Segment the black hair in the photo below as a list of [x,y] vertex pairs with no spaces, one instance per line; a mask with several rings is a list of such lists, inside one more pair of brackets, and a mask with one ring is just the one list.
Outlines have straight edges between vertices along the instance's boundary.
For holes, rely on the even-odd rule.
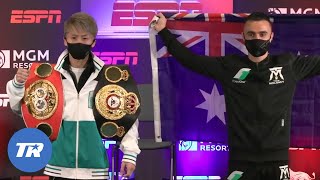
[[245,20],[245,23],[249,21],[260,21],[264,20],[269,22],[272,27],[272,23],[269,16],[266,14],[262,12],[255,12],[251,13]]

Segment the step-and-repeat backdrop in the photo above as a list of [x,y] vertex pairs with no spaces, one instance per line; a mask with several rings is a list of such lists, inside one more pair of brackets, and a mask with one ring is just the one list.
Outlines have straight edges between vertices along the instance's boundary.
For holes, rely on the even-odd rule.
[[[60,0],[51,1],[47,0],[2,0],[0,6],[0,88],[0,177],[4,177],[24,175],[41,175],[41,172],[26,174],[19,171],[9,162],[7,152],[7,144],[14,132],[25,127],[23,121],[10,110],[8,99],[5,88],[8,80],[12,79],[18,68],[28,68],[31,62],[46,62],[55,63],[60,53],[64,50],[63,39],[63,21],[75,12],[82,11],[89,13],[96,19],[99,29],[96,46],[92,51],[108,64],[128,64],[138,84],[142,97],[142,112],[140,117],[141,123],[140,130],[143,135],[148,130],[153,135],[154,128],[144,129],[144,123],[153,122],[152,69],[151,70],[148,24],[156,12],[214,13],[233,13],[260,11],[276,14],[319,14],[320,2],[312,1],[304,2],[285,0],[280,1],[228,0],[223,1],[217,0],[124,0],[70,0],[66,1]],[[196,141],[187,138],[180,142],[177,138],[177,162],[179,179],[218,179],[226,174],[228,154],[228,145],[214,138],[212,142]],[[316,176],[320,176],[320,171],[319,150],[315,149],[291,149],[292,167],[294,171],[302,171],[311,175],[314,171]],[[225,128],[218,116],[211,114],[208,126],[214,128],[215,125]],[[308,131],[319,124],[313,119],[312,123],[292,124],[296,127],[300,126]],[[307,143],[303,144],[303,140],[296,139],[296,142],[301,142],[303,147],[318,148],[316,143],[312,140]],[[207,121],[209,110],[198,108],[199,112],[203,114],[203,118]],[[104,142],[107,149],[115,142]],[[312,139],[317,136],[314,133],[309,137],[303,139]],[[209,89],[207,93],[209,96],[212,89]],[[294,130],[293,134],[300,134]],[[162,129],[164,135],[167,131]],[[138,164],[143,167],[148,165]],[[202,97],[200,90],[198,95]],[[189,166],[193,163],[197,166]]]

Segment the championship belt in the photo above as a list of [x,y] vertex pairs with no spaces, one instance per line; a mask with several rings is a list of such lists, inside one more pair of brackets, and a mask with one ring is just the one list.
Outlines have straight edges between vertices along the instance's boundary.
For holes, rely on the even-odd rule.
[[64,104],[63,99],[63,88],[60,73],[54,70],[51,64],[47,63],[32,63],[29,76],[25,84],[25,93],[22,101],[21,102],[22,115],[25,123],[28,128],[37,128],[45,133],[52,141],[56,139],[58,135],[60,128],[62,120],[63,108]]
[[141,103],[139,92],[136,84],[131,74],[128,66],[122,65],[115,66],[104,66],[99,75],[99,80],[97,85],[94,91],[94,103],[93,111],[97,126],[97,127],[102,138],[106,138],[111,139],[117,141],[121,141],[124,136],[129,130],[135,122],[140,113],[140,101]]

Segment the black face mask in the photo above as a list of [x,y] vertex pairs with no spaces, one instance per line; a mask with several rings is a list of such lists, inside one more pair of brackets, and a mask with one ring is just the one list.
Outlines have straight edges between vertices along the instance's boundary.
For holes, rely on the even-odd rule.
[[85,58],[90,52],[91,50],[91,45],[95,42],[93,41],[94,42],[90,45],[79,43],[67,43],[68,47],[68,51],[74,59],[81,60]]
[[259,57],[265,54],[269,49],[270,44],[271,44],[270,40],[253,39],[251,40],[245,40],[245,45],[248,51],[251,55],[255,57]]

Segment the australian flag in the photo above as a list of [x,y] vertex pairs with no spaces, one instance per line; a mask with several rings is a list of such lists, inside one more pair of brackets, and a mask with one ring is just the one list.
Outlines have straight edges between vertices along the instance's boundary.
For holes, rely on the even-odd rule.
[[[218,81],[197,74],[185,68],[181,65],[169,54],[160,37],[155,33],[150,32],[150,42],[153,77],[153,83],[155,118],[155,123],[161,131],[162,138],[166,140],[188,140],[207,141],[221,143],[227,143],[227,123],[228,119],[225,105],[224,94],[221,86]],[[245,47],[242,33],[244,18],[248,14],[180,14],[166,14],[167,20],[167,28],[176,36],[177,40],[194,52],[200,55],[219,56],[223,56],[232,54],[247,55],[247,51]],[[320,109],[320,94],[316,90],[320,91],[320,82],[318,77],[314,78],[298,84],[296,95],[293,102],[292,123],[292,141],[291,143],[293,147],[320,147],[319,139],[320,135],[320,114],[316,109]],[[270,19],[274,22],[274,39],[273,39],[270,52],[273,53],[291,52],[305,55],[309,54],[320,53],[319,49],[320,41],[319,33],[313,30],[320,28],[315,18],[309,17],[295,17],[283,16],[277,17],[275,16]]]

